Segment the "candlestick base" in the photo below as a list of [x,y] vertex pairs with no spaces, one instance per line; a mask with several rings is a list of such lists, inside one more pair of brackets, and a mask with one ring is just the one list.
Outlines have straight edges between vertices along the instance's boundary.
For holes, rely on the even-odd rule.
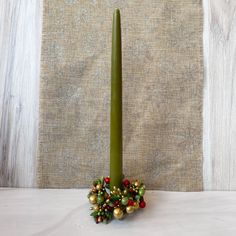
[[93,183],[93,186],[88,195],[89,202],[93,205],[90,209],[93,211],[90,215],[93,216],[96,223],[104,222],[107,223],[114,218],[117,219],[123,219],[126,214],[131,214],[140,208],[145,208],[146,204],[144,200],[145,189],[145,185],[141,182],[137,180],[131,182],[127,179],[122,180],[122,187],[118,189],[115,185],[112,190],[110,187],[110,180],[109,175],[108,177],[95,180]]

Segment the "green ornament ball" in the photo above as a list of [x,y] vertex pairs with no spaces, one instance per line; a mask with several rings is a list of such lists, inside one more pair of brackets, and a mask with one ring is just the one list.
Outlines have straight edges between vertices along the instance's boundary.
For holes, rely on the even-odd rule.
[[122,205],[127,205],[128,203],[128,197],[123,197],[121,201]]
[[99,204],[103,203],[104,199],[104,197],[100,195],[100,196],[97,197],[97,203]]
[[136,200],[140,200],[141,196],[140,195],[136,195],[135,198]]
[[141,188],[140,190],[139,188],[139,194],[140,196],[144,196],[145,192],[145,189]]

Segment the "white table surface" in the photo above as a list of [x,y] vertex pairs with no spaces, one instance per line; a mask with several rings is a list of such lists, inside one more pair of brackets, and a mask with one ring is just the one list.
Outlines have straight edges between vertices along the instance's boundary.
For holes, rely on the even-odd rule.
[[49,235],[64,235],[68,236],[73,235],[79,236],[100,235],[106,236],[127,235],[143,235],[147,234],[161,236],[172,236],[176,235],[181,236],[190,235],[203,236],[201,235],[217,236],[222,235],[227,236],[229,235],[236,236],[236,192],[193,192],[189,193],[177,192],[151,191],[147,191],[146,195],[147,207],[129,216],[124,220],[120,221],[114,220],[108,224],[96,224],[90,214],[90,205],[87,200],[88,189],[69,189],[65,190],[51,189],[42,190],[38,189],[22,189],[0,188],[0,235],[6,236]]

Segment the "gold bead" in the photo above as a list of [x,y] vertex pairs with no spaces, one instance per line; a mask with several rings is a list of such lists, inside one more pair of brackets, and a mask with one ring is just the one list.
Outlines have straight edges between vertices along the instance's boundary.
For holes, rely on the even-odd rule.
[[102,184],[98,184],[96,187],[97,190],[101,190],[102,188]]
[[92,189],[92,193],[93,191],[94,193],[98,191],[97,190],[96,187],[93,187]]
[[123,212],[120,208],[116,208],[115,210],[114,208],[113,214],[116,219],[121,219],[123,216]]
[[106,199],[106,203],[109,203],[111,201],[108,199]]
[[125,189],[123,193],[126,195],[127,195],[128,191]]
[[126,208],[126,212],[129,214],[133,213],[134,211],[134,210],[133,206],[127,206]]
[[97,196],[94,194],[90,196],[89,199],[90,203],[92,204],[96,204],[97,200]]
[[134,185],[137,187],[139,187],[140,184],[139,181],[135,181]]
[[138,202],[135,202],[134,204],[134,208],[136,211],[139,207],[139,206]]
[[98,211],[99,210],[99,206],[97,205],[96,204],[93,208],[93,210]]

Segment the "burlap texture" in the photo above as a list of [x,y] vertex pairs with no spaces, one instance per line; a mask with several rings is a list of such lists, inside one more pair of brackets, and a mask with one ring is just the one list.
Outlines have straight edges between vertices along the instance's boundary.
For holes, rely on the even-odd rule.
[[43,187],[89,187],[94,179],[103,175],[109,175],[109,143],[111,43],[112,15],[115,7],[119,7],[121,11],[123,60],[123,117],[124,173],[127,178],[144,180],[148,189],[157,189],[179,191],[197,191],[202,190],[202,101],[203,79],[202,52],[202,8],[201,1],[191,0],[123,0],[119,1],[57,0],[44,0],[43,34],[41,67],[40,120],[38,156],[38,186]]

